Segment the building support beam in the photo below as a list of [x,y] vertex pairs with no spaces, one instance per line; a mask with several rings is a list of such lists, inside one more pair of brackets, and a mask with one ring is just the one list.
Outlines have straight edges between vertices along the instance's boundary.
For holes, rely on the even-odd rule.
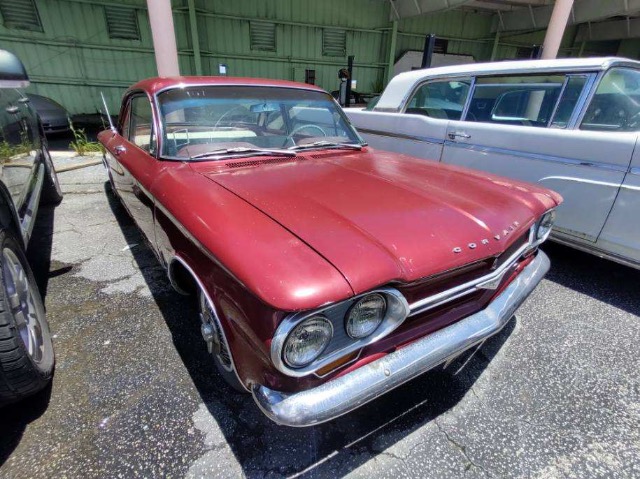
[[385,85],[389,83],[394,74],[395,56],[397,38],[398,30],[398,20],[393,20],[389,40],[389,44],[388,59],[387,66],[385,74]]
[[[597,21],[618,16],[629,16],[640,11],[640,0],[576,0],[568,25],[578,24]],[[521,9],[505,12],[498,16],[495,16],[492,28],[493,33],[499,30],[503,32],[545,29],[549,26],[554,9],[554,4],[535,8],[530,11],[526,9]]]
[[498,30],[495,35],[491,54],[490,61],[494,61],[496,59],[498,51],[500,36],[500,31]]
[[174,25],[171,7],[171,0],[147,0],[148,11],[153,40],[156,63],[159,76],[163,77],[176,76],[180,75]]
[[194,57],[195,75],[203,75],[202,66],[202,62],[200,50],[200,46],[196,13],[195,4],[195,0],[188,0],[188,7],[189,17],[190,31],[193,51],[194,53]]
[[620,40],[636,38],[640,38],[640,18],[628,18],[624,20],[616,20],[591,24],[579,25],[576,38],[577,41],[595,41]]
[[556,59],[566,27],[568,21],[572,11],[573,4],[573,0],[556,0],[551,18],[546,32],[541,59]]
[[395,19],[399,19],[417,16],[451,9],[459,7],[471,2],[473,0],[390,0]]

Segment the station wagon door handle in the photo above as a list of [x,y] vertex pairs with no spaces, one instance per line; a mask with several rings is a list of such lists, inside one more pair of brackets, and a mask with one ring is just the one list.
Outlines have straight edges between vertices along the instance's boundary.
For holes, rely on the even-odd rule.
[[120,156],[122,154],[126,152],[126,148],[123,146],[119,145],[114,148],[114,153],[116,156]]
[[457,138],[461,138],[468,139],[472,137],[468,134],[463,132],[452,132],[448,133],[448,135],[451,140],[455,140]]

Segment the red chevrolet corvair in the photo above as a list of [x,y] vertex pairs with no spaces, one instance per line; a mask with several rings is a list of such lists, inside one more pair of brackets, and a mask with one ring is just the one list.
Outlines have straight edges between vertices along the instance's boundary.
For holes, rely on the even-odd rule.
[[276,422],[292,426],[306,426],[330,420],[461,354],[501,330],[549,269],[549,260],[537,247],[548,237],[561,196],[539,187],[478,172],[375,150],[365,145],[332,97],[317,87],[290,82],[239,78],[186,77],[144,80],[130,88],[123,98],[119,126],[98,136],[107,151],[105,160],[112,186],[158,256],[176,290],[198,295],[203,336],[221,374],[234,389],[250,391],[261,409]]

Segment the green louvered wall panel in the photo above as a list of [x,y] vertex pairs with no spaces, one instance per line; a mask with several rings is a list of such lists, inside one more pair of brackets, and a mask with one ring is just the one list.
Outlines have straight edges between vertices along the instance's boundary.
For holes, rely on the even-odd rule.
[[[315,69],[317,84],[330,91],[338,88],[337,70],[346,66],[347,55],[355,55],[354,77],[361,92],[377,91],[383,86],[390,38],[390,8],[388,0],[195,0],[203,74],[217,75],[219,63],[226,64],[230,75],[273,78],[303,81],[305,69]],[[16,52],[25,64],[32,78],[32,91],[51,97],[66,106],[71,113],[95,113],[99,105],[99,91],[104,92],[114,112],[126,87],[137,80],[157,74],[145,0],[34,0],[43,31],[20,30],[0,25],[0,47]],[[406,50],[422,50],[425,34],[432,32],[449,39],[447,52],[471,55],[478,61],[489,60],[492,51],[491,16],[472,12],[448,11],[399,21],[395,59]],[[184,74],[193,74],[195,69],[187,0],[173,0],[175,30],[179,53],[180,70]],[[128,19],[126,31],[134,31],[137,23],[139,39],[109,38],[105,7],[132,7],[136,20]],[[518,44],[541,43],[543,35],[540,31],[532,34],[505,37],[498,49],[498,59],[514,57]],[[328,51],[322,35],[325,30],[344,31],[345,51]],[[573,37],[568,31],[563,44],[565,55],[574,54],[578,51],[571,43]],[[604,45],[588,44],[585,51],[603,51]],[[265,27],[254,32],[254,49],[252,49],[251,23]],[[625,43],[626,51],[633,50]]]

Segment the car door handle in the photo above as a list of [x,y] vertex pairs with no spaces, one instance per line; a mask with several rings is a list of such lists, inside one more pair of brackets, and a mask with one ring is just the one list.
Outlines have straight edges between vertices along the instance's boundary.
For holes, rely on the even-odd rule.
[[448,135],[451,140],[455,140],[457,138],[462,138],[467,139],[471,138],[471,135],[468,134],[463,132],[452,132],[448,133]]
[[11,114],[14,114],[19,112],[19,108],[16,106],[10,106],[6,108],[6,111]]
[[126,152],[126,148],[123,146],[119,145],[114,147],[114,154],[117,156],[119,156]]

